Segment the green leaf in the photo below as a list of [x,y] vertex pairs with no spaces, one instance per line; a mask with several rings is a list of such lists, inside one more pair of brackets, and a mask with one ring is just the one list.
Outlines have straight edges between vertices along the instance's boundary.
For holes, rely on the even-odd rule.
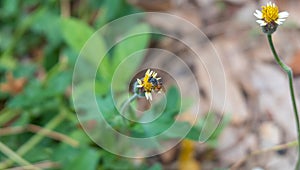
[[[127,87],[127,85],[138,67],[140,66],[145,56],[146,51],[142,52],[138,52],[141,50],[144,50],[148,45],[150,38],[150,34],[145,34],[139,35],[135,35],[131,37],[129,37],[123,40],[118,44],[115,47],[112,59],[113,60],[112,65],[113,71],[118,70],[119,74],[117,82],[118,82],[115,87],[114,90],[125,90]],[[136,32],[149,32],[150,30],[148,26],[144,24],[142,24],[135,27],[130,30],[129,34],[133,34]]]
[[[103,95],[108,92],[111,87],[112,79],[115,75],[115,80],[113,83],[113,91],[117,93],[117,92],[126,90],[127,86],[136,70],[143,60],[145,55],[141,53],[129,58],[129,56],[137,52],[146,48],[149,42],[150,36],[149,34],[144,34],[142,35],[138,35],[127,38],[123,40],[118,44],[115,45],[109,54],[98,54],[101,55],[105,55],[100,64],[98,68],[98,74],[100,79],[98,81],[99,85],[96,84],[96,90],[97,94]],[[149,32],[149,25],[141,24],[131,28],[129,32],[125,33],[127,35],[133,34],[136,32]],[[124,33],[124,30],[120,31]]]
[[18,9],[20,1],[16,0],[2,0],[0,6],[1,4],[1,8],[0,12],[1,18],[10,17],[14,16],[15,15],[19,12],[19,7]]
[[188,133],[186,137],[188,139],[196,141],[199,141],[199,137],[201,132],[201,129],[196,128],[198,127],[193,126]]
[[79,147],[81,148],[75,148],[63,143],[61,143],[61,144],[54,148],[54,153],[52,156],[54,161],[59,161],[62,167],[61,169],[66,170],[72,169],[73,170],[83,170],[81,169],[90,170],[95,170],[97,166],[98,162],[100,158],[100,154],[94,149],[90,147],[84,146]]
[[37,16],[31,27],[31,30],[36,34],[38,34],[38,37],[43,37],[47,43],[47,46],[45,46],[44,51],[43,64],[47,71],[53,67],[59,60],[60,54],[60,50],[63,39],[61,28],[61,17],[58,10],[53,10],[53,8],[48,7],[46,8],[40,12],[41,14]]
[[[103,0],[101,5],[101,14],[96,20],[96,25],[97,27],[101,27],[107,23],[109,23],[109,22],[127,15],[139,12],[142,12],[136,8],[128,3],[126,0]],[[127,22],[131,22],[127,25],[129,27],[133,25],[138,21],[133,21],[135,23],[130,23],[132,22],[132,19],[131,19]],[[122,27],[121,29],[128,29],[123,27]]]
[[75,67],[73,66],[75,65],[78,54],[79,53],[73,52],[75,51],[69,48],[64,48],[62,51],[62,55],[67,56],[68,63],[71,67]]
[[101,162],[103,162],[100,169],[107,170],[117,170],[122,169],[126,170],[137,169],[137,167],[135,167],[129,158],[121,157],[111,153],[104,150],[102,150],[101,153]]
[[97,154],[97,151],[93,149],[85,149],[81,151],[80,154],[77,155],[74,160],[70,162],[70,164],[63,169],[69,170],[71,169],[74,170],[94,170],[98,167],[97,166],[100,156],[98,152]]
[[49,78],[46,90],[52,93],[53,94],[59,95],[60,94],[64,94],[64,93],[69,86],[71,85],[72,75],[72,71],[70,70],[66,70],[58,73]]
[[109,96],[103,98],[97,97],[97,101],[99,108],[99,109],[104,117],[104,118],[108,120],[108,121],[117,115],[118,115],[117,109],[115,107],[114,102],[112,96],[109,95]]
[[162,170],[163,168],[161,164],[157,163],[156,163],[149,168],[146,170]]
[[180,95],[178,89],[175,87],[170,87],[167,94],[167,101],[166,110],[171,111],[178,111],[181,106],[180,105],[181,101],[180,99]]
[[[119,92],[124,92],[128,88],[127,84],[128,85],[138,67],[140,66],[145,56],[145,52],[138,52],[141,50],[145,49],[148,45],[150,38],[150,34],[144,34],[140,35],[136,35],[123,40],[118,44],[116,44],[112,50],[111,57],[107,54],[101,63],[99,67],[98,72],[101,78],[100,83],[102,84],[101,93],[102,95],[106,91],[111,88],[110,83],[111,85],[111,81],[113,86],[112,86],[114,92],[118,93]],[[127,34],[133,34],[136,32],[149,32],[150,30],[148,26],[144,24],[140,24],[130,30]],[[111,79],[115,76],[113,80]],[[135,56],[130,56],[133,55]]]
[[14,122],[13,126],[25,126],[30,123],[30,116],[28,112],[24,112],[19,115],[21,115],[19,119],[18,119]]
[[[139,131],[135,130],[136,134],[135,135],[139,137],[147,137],[157,135],[163,132],[173,125],[173,123],[179,123],[180,125],[180,122],[175,122],[175,116],[180,113],[179,112],[180,99],[178,90],[174,87],[170,87],[167,93],[167,100],[166,107],[162,114],[155,120],[149,123],[141,124],[140,124],[144,130],[142,134],[139,129]],[[175,137],[174,136],[174,132],[173,134],[171,130],[169,136]],[[147,117],[147,113],[143,113],[145,114],[141,119],[145,119],[143,118],[145,116],[146,118]],[[155,109],[151,109],[150,112],[153,111],[155,112]],[[156,106],[152,107],[155,108],[155,107]]]
[[[98,68],[98,65],[105,55],[106,51],[106,45],[104,40],[99,31],[94,34],[94,29],[89,26],[80,20],[76,19],[68,18],[70,19],[62,19],[61,24],[62,22],[62,30],[64,38],[69,47],[78,54],[80,58],[77,58],[77,66],[76,75],[83,73],[83,74],[87,74],[91,75],[89,73]],[[84,76],[81,78],[86,79]]]
[[65,18],[61,20],[61,23],[63,36],[65,40],[70,47],[77,52],[79,52],[83,46],[89,38],[94,32],[94,30],[85,23],[77,19],[73,18]]
[[42,111],[53,110],[57,109],[59,104],[59,102],[58,98],[54,98],[57,94],[58,93],[53,93],[52,91],[45,89],[39,81],[33,79],[33,80],[29,81],[22,93],[19,94],[10,100],[8,102],[7,107],[11,109],[23,109],[29,111],[34,114],[38,116],[38,115],[42,114]]
[[[219,123],[220,124],[216,127],[215,128],[213,132],[209,138],[208,139],[207,143],[210,147],[215,148],[218,146],[218,139],[220,135],[223,131],[226,126],[227,126],[230,121],[230,116],[224,115],[226,116],[223,116]],[[213,119],[215,119],[213,123],[215,123],[218,119],[215,115],[215,118]],[[200,138],[202,137],[201,135]],[[203,134],[203,131],[202,132]]]
[[207,113],[207,115],[203,118],[198,120],[198,121],[191,129],[187,135],[186,138],[196,141],[205,141],[210,147],[214,148],[218,146],[218,139],[220,135],[223,131],[224,129],[230,121],[230,117],[228,116],[224,116],[218,123],[219,119],[216,114],[212,113]]
[[[134,27],[130,30],[128,34],[133,36],[127,38],[122,40],[115,48],[113,59],[114,68],[115,67],[124,59],[136,52],[140,50],[142,50],[146,48],[149,42],[150,38],[150,34],[146,32],[150,32],[150,29],[148,25],[144,24],[141,24]],[[142,58],[135,58],[139,61],[137,61],[133,64],[139,64],[139,62],[144,58],[140,57]],[[135,35],[133,34],[138,33],[140,33],[141,32],[145,32],[145,34],[137,35]]]
[[169,138],[167,139],[174,138],[180,138],[185,137],[182,135],[185,135],[191,127],[191,124],[187,122],[181,122],[175,121],[173,125],[172,123],[172,128],[169,128],[168,131],[164,131],[167,133],[164,133],[164,137]]
[[31,27],[31,29],[35,32],[40,34],[46,37],[49,44],[47,45],[54,46],[55,46],[59,44],[62,40],[62,33],[60,27],[60,22],[61,18],[59,14],[60,13],[52,10],[54,9],[50,9],[46,8],[46,9],[41,11],[40,14],[36,18]]
[[81,145],[84,144],[88,144],[92,143],[92,142],[90,138],[86,133],[85,131],[81,130],[74,130],[70,135],[71,138],[78,141]]
[[16,77],[23,77],[30,78],[34,78],[35,75],[34,74],[37,68],[37,65],[32,64],[28,63],[23,63],[25,64],[19,64],[14,71],[14,75],[16,75]]

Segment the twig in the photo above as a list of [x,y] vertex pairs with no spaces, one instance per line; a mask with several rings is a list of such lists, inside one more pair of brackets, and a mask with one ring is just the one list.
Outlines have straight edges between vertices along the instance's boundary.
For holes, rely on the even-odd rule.
[[[61,112],[48,123],[45,127],[45,128],[40,131],[32,137],[24,144],[18,149],[16,153],[21,156],[22,156],[28,152],[30,150],[37,144],[42,140],[45,135],[44,134],[46,130],[45,129],[46,129],[50,130],[55,128],[57,126],[64,120],[66,116],[68,111],[66,108],[62,107],[61,110]],[[0,169],[4,169],[10,166],[13,162],[10,160],[6,160],[0,163]]]
[[0,136],[3,136],[17,134],[22,133],[26,131],[26,127],[20,126],[16,127],[11,127],[1,128],[0,131]]
[[0,136],[15,134],[24,133],[22,132],[29,131],[35,133],[40,133],[48,137],[56,140],[61,141],[74,147],[77,147],[79,144],[79,142],[61,133],[56,132],[36,125],[30,124],[25,127],[9,127],[0,129]]
[[1,142],[0,143],[0,151],[4,153],[6,155],[12,160],[20,165],[26,166],[31,169],[41,169],[36,167],[35,167],[31,164],[16,153],[13,151],[11,149]]
[[255,151],[251,153],[247,156],[241,159],[234,164],[232,165],[230,169],[232,170],[236,170],[248,159],[254,156],[269,152],[282,150],[287,148],[292,147],[298,146],[298,141],[293,141],[285,144],[277,145],[273,147],[260,150]]
[[71,11],[70,13],[71,10],[70,8],[70,4],[69,0],[62,0],[60,1],[61,3],[60,2],[61,10],[61,16],[65,18],[71,17],[70,16]]

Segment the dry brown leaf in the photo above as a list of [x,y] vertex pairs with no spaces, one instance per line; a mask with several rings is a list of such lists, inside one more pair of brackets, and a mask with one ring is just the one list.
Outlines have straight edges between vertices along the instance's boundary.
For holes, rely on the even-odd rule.
[[19,93],[23,90],[23,88],[26,83],[27,79],[23,77],[19,78],[15,78],[11,72],[10,72],[6,74],[6,82],[1,84],[0,85],[0,90],[3,92],[8,93],[14,95],[18,94]]
[[170,0],[160,1],[162,0],[150,0],[152,1],[144,0],[128,0],[129,3],[143,9],[143,10],[148,11],[162,11],[169,10],[172,6],[172,4]]

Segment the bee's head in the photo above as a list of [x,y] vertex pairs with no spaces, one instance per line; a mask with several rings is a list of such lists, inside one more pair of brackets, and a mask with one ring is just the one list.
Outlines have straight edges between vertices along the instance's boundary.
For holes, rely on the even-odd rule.
[[152,76],[150,78],[149,76],[148,82],[153,84],[155,87],[158,83],[157,79]]

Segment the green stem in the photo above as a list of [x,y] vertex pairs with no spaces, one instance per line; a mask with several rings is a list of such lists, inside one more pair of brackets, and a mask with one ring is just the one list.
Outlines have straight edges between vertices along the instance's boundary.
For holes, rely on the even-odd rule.
[[[268,34],[268,40],[272,51],[276,61],[285,72],[287,73],[289,81],[289,85],[290,91],[293,107],[295,118],[296,123],[297,127],[298,138],[298,142],[300,142],[300,127],[299,118],[296,101],[295,97],[293,83],[293,73],[291,68],[282,62],[282,61],[277,54],[276,49],[275,51],[274,45],[273,43],[271,34]],[[300,168],[300,148],[298,143],[298,162],[297,160],[296,170],[299,170]]]
[[16,153],[13,151],[8,147],[1,142],[0,143],[0,151],[1,151],[6,155],[12,160],[22,166],[28,166],[32,169],[40,169],[36,167],[35,167],[31,164]]
[[[132,96],[127,100],[126,101],[122,106],[120,110],[121,116],[122,114],[123,121],[125,125],[128,125],[124,115],[127,108],[130,103],[138,97],[138,94],[136,93],[135,92],[133,96]],[[136,115],[130,112],[129,111],[130,117],[131,120],[136,120]],[[133,122],[129,123],[129,127],[130,125],[130,124]]]
[[[122,106],[120,110],[120,113],[123,114],[130,103],[135,100],[138,96],[138,94],[134,93],[134,95],[129,98]],[[130,115],[131,117],[131,119],[135,119],[135,115]]]
[[0,112],[0,127],[2,126],[13,118],[17,116],[20,112],[16,110],[12,110],[6,109]]

